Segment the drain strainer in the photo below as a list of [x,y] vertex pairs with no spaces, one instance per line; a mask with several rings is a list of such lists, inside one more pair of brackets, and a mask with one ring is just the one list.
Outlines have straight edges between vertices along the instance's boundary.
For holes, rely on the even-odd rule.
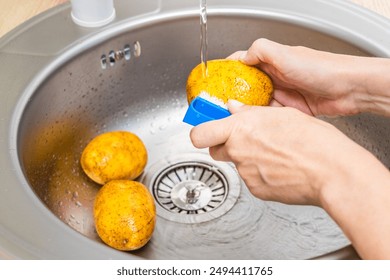
[[213,166],[208,164],[190,161],[176,164],[162,171],[153,183],[153,193],[158,203],[164,208],[172,212],[188,214],[197,214],[209,212],[218,207],[223,203],[228,192],[228,184],[223,174]]
[[239,196],[241,184],[235,169],[226,163],[218,162],[213,161],[208,155],[202,154],[189,154],[164,159],[154,165],[149,169],[145,173],[142,181],[149,187],[156,201],[157,213],[160,216],[169,220],[184,223],[196,223],[208,221],[221,216],[231,209]]

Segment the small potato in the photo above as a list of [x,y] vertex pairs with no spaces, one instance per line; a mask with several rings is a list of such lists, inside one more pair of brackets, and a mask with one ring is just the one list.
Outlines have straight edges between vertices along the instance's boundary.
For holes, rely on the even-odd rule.
[[138,177],[143,171],[147,162],[147,151],[145,146],[139,137],[130,132],[124,131],[115,131],[102,134],[96,137],[87,145],[82,154],[80,162],[83,169],[89,178],[99,184],[105,184],[111,180],[124,179],[132,180]]
[[216,103],[221,104],[226,104],[229,99],[234,99],[248,105],[264,106],[269,104],[272,98],[273,90],[273,82],[267,74],[255,67],[246,65],[241,62],[236,60],[220,59],[207,61],[207,76],[204,76],[203,71],[202,64],[197,65],[191,72],[187,80],[186,88],[188,104],[196,97],[204,93],[211,97],[211,99],[217,98]]
[[156,211],[153,198],[148,189],[140,182],[125,180],[114,180],[104,185],[99,191],[95,199],[94,208],[94,218],[96,231],[103,242],[113,248],[124,251],[129,251],[138,249],[145,245],[150,239],[154,230],[156,219]]

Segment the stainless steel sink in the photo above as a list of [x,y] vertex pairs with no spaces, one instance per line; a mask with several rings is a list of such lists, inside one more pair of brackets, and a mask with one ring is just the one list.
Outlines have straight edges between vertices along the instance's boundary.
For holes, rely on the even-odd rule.
[[[0,41],[1,126],[0,147],[2,154],[0,169],[0,258],[124,258],[177,259],[293,259],[325,258],[357,258],[356,254],[343,233],[322,209],[309,206],[292,206],[262,201],[251,196],[231,164],[212,161],[206,151],[193,148],[188,136],[191,127],[181,121],[187,108],[185,84],[188,73],[199,61],[199,6],[193,1],[156,1],[134,4],[124,1],[116,1],[118,18],[108,26],[97,29],[86,29],[74,25],[70,18],[67,4],[36,18],[11,33]],[[340,1],[263,1],[216,1],[209,1],[209,59],[224,57],[239,49],[246,49],[257,38],[264,37],[288,44],[303,45],[322,50],[357,55],[390,56],[390,22],[364,10]],[[92,212],[94,197],[100,186],[88,179],[81,169],[79,159],[84,146],[96,135],[111,130],[126,130],[134,132],[144,141],[149,153],[149,161],[144,173],[137,179],[147,185],[155,197],[158,213],[157,225],[151,241],[142,249],[132,252],[119,252],[103,244],[95,233]],[[390,167],[389,142],[384,136],[390,133],[388,120],[370,114],[353,117],[328,120],[379,157],[386,165]],[[168,198],[162,194],[167,183],[177,191],[194,181],[202,185],[202,201],[188,208],[176,197]]]

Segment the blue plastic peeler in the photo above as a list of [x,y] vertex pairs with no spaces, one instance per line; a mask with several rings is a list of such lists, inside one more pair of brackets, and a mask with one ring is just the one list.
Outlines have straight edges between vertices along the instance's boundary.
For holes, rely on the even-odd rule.
[[208,121],[220,119],[230,116],[232,114],[228,110],[221,107],[205,99],[200,97],[196,97],[190,104],[184,117],[183,122],[187,123],[194,126]]

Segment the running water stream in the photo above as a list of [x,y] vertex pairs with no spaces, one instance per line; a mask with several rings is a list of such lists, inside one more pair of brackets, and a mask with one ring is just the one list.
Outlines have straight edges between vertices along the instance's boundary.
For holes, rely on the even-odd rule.
[[202,67],[203,77],[207,77],[207,43],[208,45],[207,38],[207,0],[200,0],[200,25],[201,31],[200,29],[201,49],[200,54]]

